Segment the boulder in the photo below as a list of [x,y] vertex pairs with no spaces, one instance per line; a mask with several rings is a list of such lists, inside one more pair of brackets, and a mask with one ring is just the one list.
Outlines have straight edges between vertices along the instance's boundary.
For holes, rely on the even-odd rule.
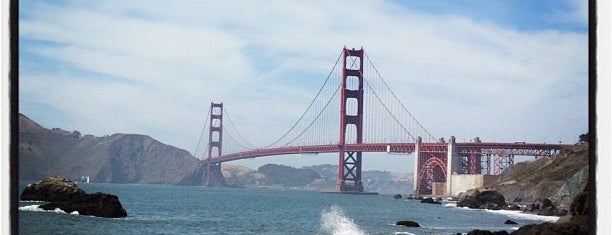
[[476,197],[480,192],[476,187],[475,189],[471,189],[461,193],[459,195],[458,201],[462,201],[467,199],[470,198],[476,198]]
[[126,217],[127,213],[121,204],[117,196],[99,192],[92,194],[87,194],[79,200],[57,202],[53,202],[39,206],[41,209],[48,210],[54,210],[58,208],[68,213],[76,211],[81,215],[88,215],[100,217],[113,218]]
[[441,204],[441,202],[439,201],[437,201],[432,198],[427,198],[423,199],[420,201],[421,203],[436,204]]
[[508,224],[512,225],[519,224],[514,221],[510,220],[506,220],[504,224]]
[[507,204],[505,200],[504,196],[496,191],[483,191],[476,196],[476,199],[484,204],[485,203],[493,204],[493,207],[500,209],[504,208]]
[[20,200],[25,201],[41,201],[54,202],[69,201],[78,199],[82,197],[85,193],[82,189],[78,188],[75,183],[63,177],[56,176],[52,176],[44,179],[40,181],[30,184],[25,188],[20,196]]
[[399,221],[395,224],[398,225],[409,227],[420,227],[420,226],[417,222],[411,221]]
[[460,196],[460,201],[456,203],[458,207],[466,207],[474,209],[490,209],[497,210],[505,208],[507,205],[505,199],[503,195],[495,191],[490,191],[490,190],[479,192],[476,190],[472,191],[470,190],[464,194]]
[[92,194],[87,194],[81,189],[77,187],[75,183],[63,177],[52,176],[46,178],[41,181],[28,185],[24,190],[20,196],[21,200],[28,200],[43,201],[50,202],[38,207],[45,210],[51,210],[60,209],[68,213],[77,212],[81,215],[87,215],[110,218],[126,217],[127,213],[121,204],[117,196],[100,192]]
[[467,235],[506,235],[510,234],[508,232],[504,230],[498,231],[493,232],[485,230],[472,230],[467,233]]

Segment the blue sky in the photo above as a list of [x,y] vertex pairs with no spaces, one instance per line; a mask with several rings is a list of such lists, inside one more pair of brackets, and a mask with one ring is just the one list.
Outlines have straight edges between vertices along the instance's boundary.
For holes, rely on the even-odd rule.
[[[299,116],[325,79],[343,46],[363,47],[402,101],[434,135],[447,138],[453,134],[460,142],[478,136],[484,141],[510,142],[517,141],[574,143],[588,128],[588,68],[587,1],[364,1],[359,3],[339,1],[293,1],[271,2],[235,1],[20,1],[20,111],[45,127],[55,127],[100,136],[116,133],[144,133],[161,141],[193,152],[199,138],[203,118],[211,101],[223,101],[243,135],[256,144],[264,145],[284,132]],[[334,155],[304,158],[283,156],[236,162],[252,167],[268,162],[295,166],[337,162]],[[364,168],[405,171],[412,162],[411,157],[379,156],[364,160]]]

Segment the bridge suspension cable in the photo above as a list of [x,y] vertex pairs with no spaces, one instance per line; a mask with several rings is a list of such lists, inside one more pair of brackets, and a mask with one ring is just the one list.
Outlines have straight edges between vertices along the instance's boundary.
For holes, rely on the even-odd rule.
[[319,118],[323,112],[324,112],[331,102],[335,97],[341,86],[337,86],[337,87],[334,93],[326,103],[319,113],[316,116],[307,126],[307,127],[294,138],[288,142],[282,147],[287,146],[288,146],[304,134]]
[[247,140],[238,130],[232,120],[230,115],[229,114],[227,107],[224,110],[225,115],[227,118],[232,129],[233,130],[234,130],[238,137],[248,145],[249,146],[245,146],[243,145],[232,136],[230,131],[229,130],[230,129],[225,129],[225,125],[223,130],[227,130],[229,131],[225,131],[237,144],[244,148],[249,150],[256,149],[257,147]]
[[[399,103],[405,112],[407,112],[410,117],[428,136],[423,136],[427,138],[427,137],[431,140],[436,140],[436,139],[414,116],[405,106],[399,99],[393,91],[389,86],[376,67],[369,57],[367,53],[364,53],[366,58],[368,62],[372,67],[378,77],[380,78],[384,85],[390,93],[395,99],[397,103]],[[401,124],[400,124],[405,131],[409,131]]]
[[197,158],[197,153],[203,137],[207,129],[208,125],[208,119],[210,116],[210,108],[208,112],[208,113],[205,117],[202,130],[194,152],[193,155],[193,156]]
[[[288,134],[294,130],[306,115],[322,92],[326,86],[332,76],[331,76],[335,70],[340,60],[342,53],[340,53],[333,67],[329,73],[325,81],[318,91],[314,98],[312,100],[306,109],[294,124],[279,138],[270,144],[263,148],[269,148],[275,145],[285,138]],[[287,143],[282,146],[286,146],[290,144],[298,138],[310,127],[311,127],[314,122],[328,106],[331,101],[331,97],[326,104],[318,114],[316,118],[296,137]],[[334,94],[337,93],[337,88]]]

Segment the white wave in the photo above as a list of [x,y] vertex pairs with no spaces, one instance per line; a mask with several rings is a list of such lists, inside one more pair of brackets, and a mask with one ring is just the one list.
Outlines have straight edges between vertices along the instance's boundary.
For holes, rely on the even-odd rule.
[[321,217],[321,225],[324,231],[330,234],[335,235],[365,235],[366,233],[359,228],[351,219],[345,216],[343,211],[339,206],[333,205],[329,211],[322,212]]
[[27,205],[29,206],[25,206],[19,207],[19,210],[24,211],[44,212],[48,212],[63,213],[68,214],[68,213],[58,208],[56,208],[53,210],[45,210],[39,207],[39,205]]
[[416,234],[408,232],[396,232],[393,234],[398,235],[416,235]]
[[474,210],[482,210],[487,212],[505,215],[511,218],[516,219],[521,219],[534,220],[546,222],[555,222],[561,217],[555,216],[546,216],[527,213],[517,210],[501,210],[479,209],[473,209],[466,207],[457,207],[455,202],[455,204],[454,205],[448,204],[443,206],[451,207],[455,206],[454,207],[459,209]]
[[505,210],[486,210],[487,212],[506,215],[509,217],[516,219],[522,219],[537,220],[547,222],[555,222],[561,217],[555,216],[546,216],[533,214],[525,213],[521,211]]
[[448,207],[458,207],[456,205],[458,204],[456,203],[443,203],[443,206]]

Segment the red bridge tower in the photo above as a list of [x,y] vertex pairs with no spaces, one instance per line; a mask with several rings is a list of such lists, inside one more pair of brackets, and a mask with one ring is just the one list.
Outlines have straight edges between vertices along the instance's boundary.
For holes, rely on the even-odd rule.
[[345,47],[342,54],[343,62],[341,93],[340,135],[339,146],[339,163],[338,180],[336,190],[340,192],[363,192],[363,187],[361,179],[362,151],[349,152],[344,150],[344,146],[347,142],[347,129],[349,132],[348,138],[355,138],[352,140],[348,140],[348,143],[362,143],[363,139],[362,133],[363,119],[363,58],[364,52],[362,47],[359,51],[354,49],[350,50]]
[[[223,103],[211,103],[210,110],[209,136],[208,151],[208,156],[206,176],[206,186],[225,186],[225,180],[222,174],[221,163],[211,163],[211,158],[221,156],[222,151],[223,109]],[[213,151],[214,148],[217,151]]]

